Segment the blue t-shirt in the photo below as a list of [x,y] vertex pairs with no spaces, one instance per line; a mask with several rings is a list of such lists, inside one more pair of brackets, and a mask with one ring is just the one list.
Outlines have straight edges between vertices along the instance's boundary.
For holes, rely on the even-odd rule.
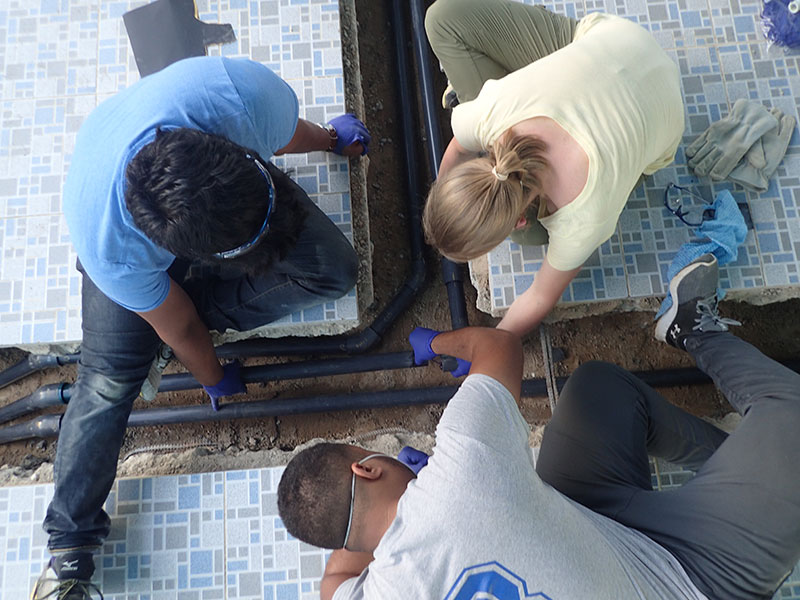
[[125,173],[128,163],[141,148],[154,140],[156,129],[187,127],[223,136],[237,144],[255,150],[266,159],[288,144],[293,136],[298,122],[298,100],[290,86],[265,66],[249,60],[214,57],[197,57],[183,60],[143,79],[99,105],[88,117],[79,131],[63,194],[63,208],[73,243],[85,271],[100,290],[116,303],[130,310],[140,312],[152,310],[164,302],[169,290],[167,270],[175,259],[174,255],[150,241],[134,224],[125,202]]

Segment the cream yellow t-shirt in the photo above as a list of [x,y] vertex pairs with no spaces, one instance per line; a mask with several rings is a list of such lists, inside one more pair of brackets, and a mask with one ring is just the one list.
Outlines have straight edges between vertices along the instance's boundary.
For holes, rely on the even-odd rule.
[[453,133],[460,144],[472,151],[488,150],[506,130],[527,119],[542,116],[552,118],[577,141],[589,158],[588,182],[576,199],[540,221],[549,233],[548,261],[554,268],[564,271],[579,267],[615,230],[617,220],[631,191],[642,173],[650,174],[672,162],[684,129],[684,113],[677,67],[645,29],[625,19],[607,14],[595,13],[582,19],[576,30],[574,41],[565,47],[498,80],[486,81],[477,99],[456,106],[452,116]]

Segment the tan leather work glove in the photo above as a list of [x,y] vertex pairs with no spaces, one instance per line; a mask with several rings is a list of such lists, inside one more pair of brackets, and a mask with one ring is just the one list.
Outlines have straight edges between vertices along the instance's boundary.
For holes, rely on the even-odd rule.
[[796,124],[795,118],[785,114],[778,108],[774,108],[769,111],[778,120],[778,126],[776,130],[767,132],[748,151],[740,162],[729,175],[730,180],[752,191],[763,193],[769,188],[769,181],[785,155]]
[[765,133],[778,127],[777,119],[760,103],[739,98],[735,103],[732,111],[728,116],[714,123],[686,149],[689,167],[699,176],[710,176],[713,180],[720,181],[726,178],[748,151]]

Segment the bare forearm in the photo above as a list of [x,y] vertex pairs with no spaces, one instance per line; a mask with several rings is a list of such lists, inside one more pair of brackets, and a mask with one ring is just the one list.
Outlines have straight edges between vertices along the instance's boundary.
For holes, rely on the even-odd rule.
[[295,133],[288,145],[276,151],[275,154],[279,155],[291,153],[299,153],[328,150],[331,145],[331,136],[328,130],[315,123],[303,119],[299,119]]
[[555,305],[545,301],[534,293],[529,294],[530,288],[514,301],[496,328],[511,332],[520,337],[524,336],[538,326]]
[[321,600],[330,600],[338,587],[345,581],[353,577],[358,577],[374,558],[371,553],[352,552],[342,549],[333,551],[327,563],[321,583]]
[[436,336],[431,343],[431,349],[438,354],[444,354],[457,357],[474,363],[481,353],[491,352],[491,347],[498,343],[502,343],[508,335],[495,329],[482,327],[471,327],[467,328],[444,332]]
[[170,278],[168,294],[162,303],[151,311],[137,313],[148,322],[162,340],[171,347],[178,358],[202,385],[213,386],[220,382],[223,376],[223,371],[217,359],[208,329],[199,316],[195,306],[182,287]]
[[557,270],[550,265],[546,257],[539,271],[535,276],[533,283],[528,289],[514,301],[497,327],[512,332],[521,337],[537,327],[555,306],[571,281],[579,271],[580,267],[566,271]]
[[[199,319],[188,324],[180,334],[162,337],[163,341],[171,347],[176,356],[201,385],[212,386],[217,384],[223,377],[223,370],[216,356],[213,344],[207,328]],[[164,339],[170,337],[174,339]]]
[[440,334],[433,338],[431,349],[436,353],[454,356],[471,362],[470,374],[484,374],[496,379],[510,391],[517,401],[519,401],[522,369],[522,348],[520,338],[509,332],[492,328],[469,327]]

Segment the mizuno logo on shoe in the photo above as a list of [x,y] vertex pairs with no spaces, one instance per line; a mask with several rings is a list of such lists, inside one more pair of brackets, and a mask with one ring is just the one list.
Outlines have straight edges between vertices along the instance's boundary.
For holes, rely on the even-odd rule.
[[680,334],[681,330],[679,325],[678,323],[674,323],[672,327],[669,332],[669,333],[672,337],[676,337]]
[[68,561],[63,561],[61,565],[61,571],[73,571],[77,570],[78,559]]

